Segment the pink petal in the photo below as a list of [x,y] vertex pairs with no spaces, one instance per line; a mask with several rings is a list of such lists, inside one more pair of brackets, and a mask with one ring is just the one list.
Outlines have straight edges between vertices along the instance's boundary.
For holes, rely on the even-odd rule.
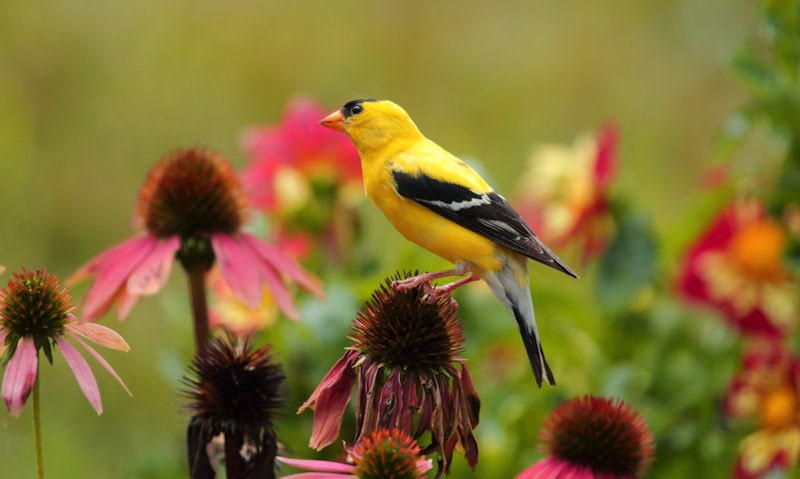
[[302,411],[313,403],[314,417],[309,447],[319,450],[334,442],[339,434],[343,415],[352,395],[352,390],[356,381],[356,376],[352,364],[353,360],[358,356],[358,351],[348,351],[331,369],[312,394],[310,398],[299,408],[298,413]]
[[617,144],[618,130],[616,126],[612,124],[608,124],[603,126],[601,131],[598,136],[597,145],[597,153],[594,171],[595,179],[600,189],[605,188],[611,180],[615,172],[616,166],[616,148]]
[[38,353],[32,338],[21,338],[13,355],[7,364],[2,386],[2,393],[8,409],[12,416],[17,417],[21,412],[25,402],[31,391],[36,381],[38,364]]
[[128,394],[129,396],[133,396],[131,392],[121,378],[106,360],[93,348],[85,342],[75,335],[71,335],[71,338],[79,344],[103,366],[118,382]]
[[282,479],[346,479],[350,478],[355,479],[359,479],[353,474],[345,474],[322,472],[302,472],[304,473],[291,474],[286,476],[282,476]]
[[299,319],[299,314],[294,305],[293,298],[289,292],[278,272],[268,263],[264,262],[260,256],[256,252],[252,252],[255,258],[253,266],[258,273],[260,279],[262,279],[268,288],[277,306],[290,318],[294,320]]
[[73,274],[67,281],[69,283],[88,274],[96,274],[96,279],[87,292],[84,300],[83,319],[89,321],[93,320],[105,313],[110,308],[111,303],[130,275],[158,244],[158,240],[153,237],[145,236],[131,239],[106,251]]
[[235,239],[226,234],[213,234],[211,238],[212,244],[221,273],[226,282],[234,293],[240,297],[250,308],[256,308],[261,304],[262,290],[254,264],[258,262],[258,257],[253,254],[245,245],[240,243],[240,236]]
[[109,328],[96,323],[84,322],[79,322],[75,321],[66,323],[65,329],[70,332],[76,333],[96,343],[112,349],[130,352],[130,347],[124,339],[117,333]]
[[129,276],[127,282],[127,292],[132,295],[138,296],[151,295],[156,293],[161,290],[168,280],[172,265],[175,259],[175,254],[180,247],[181,242],[179,236],[173,236],[163,240],[159,240],[156,245]]
[[58,337],[57,342],[66,361],[72,370],[79,385],[85,396],[98,414],[102,414],[102,406],[99,389],[95,378],[87,362],[73,346],[62,337]]
[[355,466],[348,464],[330,461],[305,459],[297,459],[278,456],[277,455],[276,460],[293,467],[303,469],[321,472],[339,472],[350,473],[354,471]]
[[318,280],[308,273],[293,259],[274,246],[257,238],[253,235],[245,233],[241,233],[242,242],[245,242],[276,270],[280,271],[302,287],[316,296],[322,298],[324,294],[321,288]]

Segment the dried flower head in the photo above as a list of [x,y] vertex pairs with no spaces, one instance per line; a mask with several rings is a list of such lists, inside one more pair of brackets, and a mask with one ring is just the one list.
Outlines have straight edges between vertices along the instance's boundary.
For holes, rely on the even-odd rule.
[[189,428],[189,459],[192,470],[210,468],[212,461],[207,454],[207,445],[221,434],[225,445],[227,463],[240,462],[245,470],[258,472],[262,474],[273,474],[275,456],[277,452],[277,440],[274,428],[274,420],[277,412],[284,404],[285,377],[279,364],[275,363],[268,346],[253,350],[251,339],[235,339],[230,335],[211,342],[208,347],[201,349],[189,367],[191,378],[184,378],[185,394],[190,400],[189,409],[194,412]]
[[464,341],[462,329],[456,315],[456,307],[450,295],[428,297],[423,285],[402,291],[390,286],[397,276],[386,280],[360,312],[353,325],[352,345],[345,354],[332,368],[299,411],[311,406],[315,410],[314,423],[310,446],[319,449],[332,443],[338,436],[342,418],[357,380],[356,443],[377,430],[396,428],[418,440],[426,431],[431,433],[431,444],[425,449],[441,453],[443,469],[448,470],[456,446],[461,445],[471,468],[477,464],[478,452],[473,430],[477,425],[480,403],[465,364],[459,356]]

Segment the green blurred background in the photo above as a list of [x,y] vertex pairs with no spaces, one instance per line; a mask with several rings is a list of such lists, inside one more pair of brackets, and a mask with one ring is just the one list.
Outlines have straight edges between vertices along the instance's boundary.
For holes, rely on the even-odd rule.
[[[677,251],[700,224],[685,221],[704,195],[696,185],[709,165],[718,128],[745,95],[730,69],[730,60],[757,28],[757,5],[745,0],[560,2],[510,1],[381,2],[173,1],[106,2],[102,1],[0,2],[0,262],[11,271],[44,266],[64,278],[92,256],[129,236],[136,192],[150,164],[173,148],[204,144],[225,154],[239,168],[246,164],[238,142],[244,127],[278,122],[289,99],[306,94],[332,110],[354,97],[386,97],[402,103],[425,133],[454,153],[481,159],[495,188],[510,194],[532,147],[539,142],[566,142],[611,120],[620,127],[619,173],[613,187],[653,221],[663,252],[660,266],[667,275],[675,266]],[[566,398],[587,393],[619,395],[643,413],[657,437],[657,453],[651,477],[729,477],[738,437],[719,426],[715,406],[736,363],[736,341],[713,319],[698,320],[674,302],[663,305],[642,324],[633,313],[613,320],[593,303],[591,268],[579,282],[535,266],[532,282],[542,336],[560,388],[536,390],[513,323],[494,299],[460,295],[465,314],[466,354],[484,408],[477,432],[481,453],[478,469],[471,474],[457,452],[452,477],[510,477],[537,459],[536,434],[549,410]],[[96,368],[106,413],[97,417],[82,396],[62,358],[41,372],[45,465],[50,477],[186,478],[184,438],[188,415],[181,411],[180,378],[193,350],[184,279],[177,268],[165,293],[143,300],[124,323],[103,319],[130,341],[132,353],[106,355],[135,394],[131,399],[100,368]],[[361,208],[368,234],[388,249],[370,278],[328,278],[329,304],[304,300],[302,323],[284,321],[261,339],[272,342],[289,375],[290,399],[278,431],[294,456],[314,457],[307,447],[311,415],[293,413],[342,352],[350,319],[373,286],[397,269],[440,268],[445,264],[402,240],[369,204]],[[0,476],[34,477],[34,458],[29,406],[17,420],[0,410]],[[493,366],[488,353],[506,342],[513,360]],[[638,337],[651,338],[639,348]],[[86,286],[73,290],[78,299]]]

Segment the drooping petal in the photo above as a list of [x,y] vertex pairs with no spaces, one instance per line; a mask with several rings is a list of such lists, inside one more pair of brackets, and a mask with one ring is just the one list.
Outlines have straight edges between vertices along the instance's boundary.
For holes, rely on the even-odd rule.
[[102,404],[98,385],[94,376],[87,362],[74,347],[63,337],[58,337],[57,343],[66,361],[72,370],[75,377],[82,391],[87,399],[98,414],[102,414]]
[[257,270],[253,266],[258,260],[245,245],[241,243],[241,234],[234,238],[226,234],[212,234],[211,239],[217,262],[223,277],[230,288],[251,308],[256,308],[260,304],[262,292]]
[[21,412],[25,402],[35,384],[38,365],[38,353],[32,338],[21,338],[14,354],[7,364],[2,386],[2,393],[7,407],[12,416],[17,417]]
[[121,378],[111,366],[97,351],[84,341],[75,335],[71,335],[71,338],[79,344],[103,366],[118,382],[128,394],[129,396],[133,396],[131,392]]
[[75,321],[66,323],[65,329],[70,332],[78,334],[96,343],[112,349],[130,352],[130,347],[124,339],[117,333],[109,328],[96,323],[82,322]]
[[90,287],[85,296],[83,310],[83,320],[92,321],[106,312],[111,306],[113,298],[117,295],[131,273],[148,256],[158,243],[158,239],[148,236],[143,236],[128,240],[106,251],[80,269],[66,280],[68,284],[72,283],[88,275],[96,275],[95,281]]
[[131,273],[127,281],[127,292],[132,295],[138,296],[153,295],[162,289],[167,282],[176,253],[180,247],[181,242],[179,236],[173,236],[166,239],[158,240],[155,246],[150,252]]
[[354,471],[355,466],[348,464],[322,460],[296,459],[279,456],[275,458],[280,462],[291,466],[297,468],[322,472],[337,472],[350,473]]
[[289,318],[295,320],[299,319],[299,314],[293,302],[293,298],[280,275],[271,264],[264,262],[256,252],[253,252],[256,259],[253,264],[254,268],[258,273],[259,277],[266,285],[269,289],[273,299],[280,310],[284,312]]
[[302,287],[316,296],[320,298],[325,297],[319,282],[320,281],[308,273],[293,259],[274,246],[257,238],[251,234],[241,233],[241,241],[248,243],[253,250],[259,253],[262,258],[270,264],[277,270],[280,271]]
[[332,443],[338,437],[343,415],[351,397],[356,378],[352,363],[359,353],[355,351],[348,351],[331,369],[309,398],[299,409],[298,413],[311,406],[315,411],[311,438],[308,446],[318,450]]

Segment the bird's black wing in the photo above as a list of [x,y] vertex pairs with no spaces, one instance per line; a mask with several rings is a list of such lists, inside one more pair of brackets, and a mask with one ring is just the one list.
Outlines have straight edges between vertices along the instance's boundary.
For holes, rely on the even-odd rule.
[[512,251],[552,267],[573,277],[577,277],[574,271],[561,260],[539,240],[528,225],[503,197],[495,192],[481,193],[460,185],[435,179],[421,173],[417,176],[400,171],[393,171],[392,175],[399,195],[415,202],[467,229],[483,236]]

